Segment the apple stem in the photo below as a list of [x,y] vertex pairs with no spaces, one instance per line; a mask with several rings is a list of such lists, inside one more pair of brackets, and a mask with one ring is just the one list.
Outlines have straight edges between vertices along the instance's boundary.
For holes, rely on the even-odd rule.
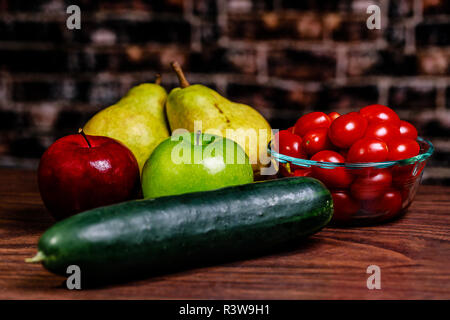
[[82,135],[86,141],[89,147],[90,149],[91,147],[91,145],[88,139],[87,138],[87,137],[84,132],[82,128],[79,128],[78,133]]
[[196,145],[199,145],[199,141],[201,133],[201,132],[199,129],[196,134]]
[[177,61],[175,61],[170,64],[175,72],[176,73],[180,83],[180,85],[183,89],[184,88],[188,87],[190,84],[187,80],[183,72],[181,67]]
[[40,251],[38,251],[36,255],[34,257],[25,259],[25,262],[28,263],[38,263],[44,260],[45,260],[46,256]]
[[157,73],[159,74],[156,74],[155,84],[160,85],[161,83],[161,74]]

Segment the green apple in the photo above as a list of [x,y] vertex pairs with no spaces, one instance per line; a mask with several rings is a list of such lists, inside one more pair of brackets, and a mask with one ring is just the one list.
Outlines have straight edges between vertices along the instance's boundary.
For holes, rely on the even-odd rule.
[[142,174],[142,187],[144,198],[150,198],[216,189],[228,186],[244,184],[253,182],[253,170],[245,151],[234,141],[219,136],[202,133],[186,133],[175,134],[160,143],[145,163]]

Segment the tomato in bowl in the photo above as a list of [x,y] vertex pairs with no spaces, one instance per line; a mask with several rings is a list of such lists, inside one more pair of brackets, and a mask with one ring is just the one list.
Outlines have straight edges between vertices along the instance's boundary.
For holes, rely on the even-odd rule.
[[[324,183],[332,193],[334,205],[333,223],[346,226],[351,225],[363,225],[379,223],[394,219],[405,213],[412,202],[418,189],[426,162],[434,150],[432,143],[417,135],[417,130],[408,122],[400,120],[392,109],[378,104],[361,109],[360,113],[354,112],[339,116],[329,122],[328,128],[326,121],[316,121],[308,126],[309,133],[305,131],[301,139],[303,148],[305,149],[305,138],[312,141],[305,150],[298,150],[300,157],[294,157],[284,154],[270,142],[268,148],[268,152],[278,164],[280,168],[279,172],[280,176],[306,176],[316,178]],[[323,138],[324,130],[328,132],[329,141]],[[314,133],[319,131],[320,135]]]

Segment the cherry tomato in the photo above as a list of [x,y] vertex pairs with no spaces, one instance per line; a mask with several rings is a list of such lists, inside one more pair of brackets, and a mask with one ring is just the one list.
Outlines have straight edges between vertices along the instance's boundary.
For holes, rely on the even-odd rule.
[[349,149],[341,149],[337,152],[340,154],[344,157],[345,161],[345,163],[348,155],[348,153]]
[[411,202],[410,201],[410,190],[412,190],[408,187],[398,190],[401,194],[402,198],[402,208],[406,208]]
[[[321,168],[318,166],[314,166],[312,169],[312,176],[318,179],[324,183],[327,187],[332,188],[346,188],[350,185],[353,180],[353,176],[343,167],[339,167],[330,169],[325,168]],[[314,161],[327,162],[338,163],[342,163],[346,160],[339,153],[332,151],[328,150],[324,150],[317,153],[310,159]]]
[[364,137],[367,138],[377,138],[381,139],[386,142],[398,137],[399,135],[399,127],[389,122],[381,122],[377,123],[369,124],[368,126]]
[[301,146],[302,142],[302,138],[298,136],[287,130],[280,130],[276,135],[275,140],[275,151],[284,155],[296,158],[301,158],[305,157],[305,153],[302,151]]
[[294,133],[302,137],[309,131],[313,129],[322,128],[328,128],[331,122],[330,118],[323,112],[313,112],[306,114],[299,118],[296,123],[294,129]]
[[359,202],[351,197],[347,192],[343,191],[339,191],[335,192],[332,192],[333,204],[334,209],[333,220],[336,221],[343,221],[347,220],[358,211],[360,207]]
[[413,157],[419,154],[420,150],[419,144],[413,139],[399,137],[388,142],[389,153],[388,160],[392,161],[406,159]]
[[418,132],[416,128],[410,123],[406,121],[402,120],[400,122],[400,136],[406,138],[413,139],[411,140],[416,140],[418,136]]
[[294,177],[305,176],[303,177],[311,176],[312,172],[312,168],[303,167],[291,164],[292,163],[280,163],[279,170],[281,175],[285,177]]
[[328,128],[316,128],[318,129],[313,129],[309,131],[303,136],[302,145],[303,150],[307,155],[311,156],[322,150],[331,149],[332,147],[331,141],[329,140],[328,133]]
[[425,162],[420,162],[422,163],[417,164],[417,169],[415,163],[403,166],[397,166],[392,169],[393,185],[399,188],[411,187],[416,179],[420,179],[420,177],[425,166]]
[[386,122],[390,122],[398,127],[400,124],[400,119],[398,115],[390,108],[386,106],[377,104],[373,104],[360,109],[359,113],[370,123]]
[[331,123],[328,134],[332,143],[338,147],[343,148],[348,148],[355,142],[364,136],[367,125],[367,121],[359,113],[355,112],[350,112],[350,113],[343,115],[339,117]]
[[341,115],[337,112],[332,112],[328,114],[328,118],[329,117],[331,121],[333,121]]
[[383,220],[389,219],[393,217],[401,211],[402,207],[402,196],[400,191],[393,189],[389,189],[378,198],[374,200],[369,201],[363,205],[366,210],[375,214],[382,215]]
[[356,198],[362,200],[367,200],[374,199],[382,195],[391,184],[392,180],[392,175],[388,169],[374,169],[366,174],[355,179],[351,186],[351,194]]
[[307,177],[311,176],[312,172],[311,168],[306,168],[302,169],[296,169],[293,174],[293,176],[300,177],[300,176]]
[[293,133],[294,133],[294,126],[291,127],[290,126],[287,130]]
[[353,163],[362,162],[381,162],[387,160],[389,152],[387,144],[383,140],[376,138],[364,138],[355,142],[351,147],[348,153],[347,158],[347,162]]

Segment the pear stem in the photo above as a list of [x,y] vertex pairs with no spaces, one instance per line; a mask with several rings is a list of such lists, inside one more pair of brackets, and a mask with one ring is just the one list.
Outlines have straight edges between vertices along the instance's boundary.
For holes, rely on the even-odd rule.
[[170,64],[175,72],[176,73],[180,83],[180,85],[183,89],[184,88],[188,87],[190,85],[185,76],[181,67],[177,61],[175,61]]
[[200,142],[199,141],[201,133],[201,132],[199,129],[196,134],[196,145],[198,146]]
[[161,83],[161,74],[157,73],[159,74],[156,74],[155,84],[160,85]]
[[91,145],[88,139],[87,138],[87,137],[84,132],[82,128],[79,128],[78,133],[82,135],[86,141],[89,147],[90,149],[91,147]]

